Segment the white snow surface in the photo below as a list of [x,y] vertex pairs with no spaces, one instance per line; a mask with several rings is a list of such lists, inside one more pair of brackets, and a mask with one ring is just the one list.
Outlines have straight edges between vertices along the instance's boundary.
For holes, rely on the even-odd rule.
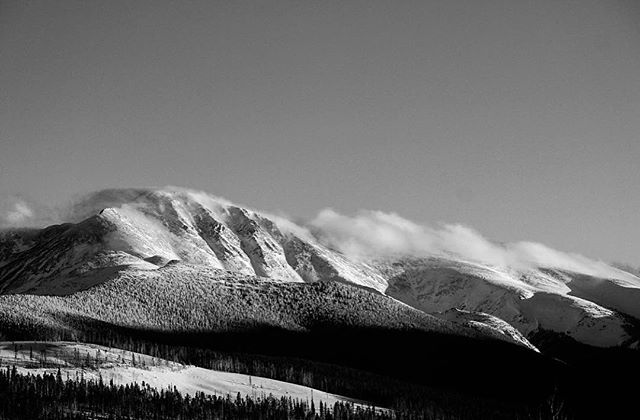
[[533,345],[517,330],[505,321],[499,318],[486,313],[465,311],[454,308],[434,315],[452,322],[482,331],[488,335],[493,335],[500,339],[510,342],[514,342],[538,352],[540,351]]
[[[369,406],[365,402],[304,386],[262,377],[207,369],[173,362],[138,353],[91,344],[67,342],[0,342],[0,367],[16,366],[19,373],[36,375],[46,373],[56,374],[59,368],[63,379],[69,378],[73,379],[82,377],[86,380],[102,380],[108,384],[112,379],[115,385],[138,384],[147,384],[151,387],[160,390],[174,387],[182,394],[194,395],[198,392],[213,395],[235,397],[239,392],[243,397],[262,398],[272,395],[277,398],[284,397],[318,403],[322,402],[331,405],[337,402],[348,402],[363,406]],[[46,360],[46,367],[42,367],[41,362]]]
[[340,280],[384,291],[387,285],[385,279],[375,270],[362,263],[351,260],[316,241],[304,228],[295,228],[281,218],[271,218],[252,210],[239,207],[222,200],[185,190],[144,190],[106,191],[77,206],[88,217],[75,224],[57,226],[55,234],[35,239],[36,244],[28,249],[19,248],[23,240],[19,235],[11,239],[13,243],[4,247],[6,255],[0,265],[0,293],[70,294],[83,289],[81,281],[69,282],[71,278],[84,278],[87,288],[96,284],[85,276],[97,269],[136,265],[140,268],[154,269],[159,266],[149,262],[179,260],[185,263],[227,270],[233,272],[294,282],[332,280]]
[[[624,345],[632,340],[625,317],[614,309],[632,316],[637,309],[639,286],[629,281],[623,285],[618,282],[582,275],[551,270],[533,270],[521,271],[484,266],[477,263],[440,257],[433,258],[386,261],[379,261],[377,266],[388,275],[389,287],[385,293],[426,312],[435,314],[453,309],[490,314],[508,323],[525,336],[541,328],[567,335],[580,342],[599,347],[608,347]],[[504,335],[510,335],[510,331],[504,330]]]

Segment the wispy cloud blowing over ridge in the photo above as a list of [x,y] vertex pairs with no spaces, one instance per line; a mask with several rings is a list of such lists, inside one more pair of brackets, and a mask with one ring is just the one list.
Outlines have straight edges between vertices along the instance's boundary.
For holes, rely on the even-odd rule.
[[516,242],[504,244],[498,244],[487,239],[474,229],[460,224],[445,224],[438,227],[417,224],[396,214],[377,211],[362,210],[353,216],[343,215],[331,209],[326,209],[321,211],[310,223],[317,235],[331,246],[347,254],[357,257],[383,257],[397,255],[426,256],[433,255],[453,255],[467,259],[496,266],[524,269],[536,267],[557,268],[597,276],[626,277],[626,274],[601,261],[595,261],[578,254],[561,252],[535,242]]

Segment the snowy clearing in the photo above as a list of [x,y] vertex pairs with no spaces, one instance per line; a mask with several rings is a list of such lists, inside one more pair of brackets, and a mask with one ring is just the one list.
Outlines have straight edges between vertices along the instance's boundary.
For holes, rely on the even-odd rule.
[[112,381],[117,385],[144,383],[159,390],[175,387],[180,393],[194,395],[198,392],[214,395],[230,395],[234,397],[239,393],[244,397],[259,398],[271,395],[277,398],[284,397],[318,403],[322,402],[331,405],[337,402],[348,402],[363,406],[369,406],[365,402],[329,393],[301,385],[260,377],[212,370],[180,364],[138,353],[86,343],[25,341],[21,342],[0,342],[0,367],[15,366],[19,373],[26,374],[56,373],[59,368],[63,378],[93,380],[101,379],[106,383]]

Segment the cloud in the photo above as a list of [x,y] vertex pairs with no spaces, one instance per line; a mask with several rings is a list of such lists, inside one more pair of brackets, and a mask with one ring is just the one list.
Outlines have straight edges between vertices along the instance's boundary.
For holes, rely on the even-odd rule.
[[331,209],[324,209],[310,223],[316,235],[334,247],[347,254],[354,256],[409,254],[421,254],[433,250],[432,237],[423,227],[392,213],[386,213],[378,211],[362,211],[353,217],[342,215]]
[[310,223],[318,237],[333,247],[349,255],[362,257],[403,255],[422,256],[438,254],[453,254],[497,265],[507,265],[509,261],[502,248],[486,239],[472,228],[458,224],[451,224],[436,228],[415,223],[396,214],[363,210],[352,216],[342,215],[331,209],[324,209]]
[[42,215],[40,210],[40,206],[34,204],[19,196],[10,196],[0,201],[0,228],[25,227],[32,227],[38,225]]
[[403,218],[397,214],[363,210],[352,216],[342,215],[331,209],[321,210],[309,224],[320,240],[344,253],[354,257],[385,257],[401,255],[421,256],[444,255],[454,256],[495,266],[523,269],[541,267],[562,269],[597,276],[619,277],[623,273],[603,262],[595,261],[578,254],[561,252],[538,243],[530,242],[518,242],[503,244],[498,244],[487,239],[474,229],[460,224],[445,224],[435,228],[427,225],[421,225]]
[[7,222],[13,225],[21,224],[25,222],[34,216],[34,213],[28,205],[24,202],[19,201],[14,204],[12,210],[8,211],[5,218]]

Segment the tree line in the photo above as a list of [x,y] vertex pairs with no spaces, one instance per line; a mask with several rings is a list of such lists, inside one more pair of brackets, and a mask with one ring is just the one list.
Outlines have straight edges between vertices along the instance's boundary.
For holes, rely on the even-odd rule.
[[346,402],[338,402],[331,406],[322,402],[306,401],[284,397],[278,398],[271,396],[260,398],[243,397],[238,393],[235,397],[210,395],[199,392],[193,396],[183,395],[175,388],[158,390],[146,384],[116,385],[111,381],[107,383],[101,380],[69,379],[64,380],[59,369],[57,374],[47,373],[41,375],[19,374],[15,366],[0,369],[0,418],[5,419],[162,419],[227,419],[284,420],[293,419],[316,420],[382,420],[423,418],[362,407]]

